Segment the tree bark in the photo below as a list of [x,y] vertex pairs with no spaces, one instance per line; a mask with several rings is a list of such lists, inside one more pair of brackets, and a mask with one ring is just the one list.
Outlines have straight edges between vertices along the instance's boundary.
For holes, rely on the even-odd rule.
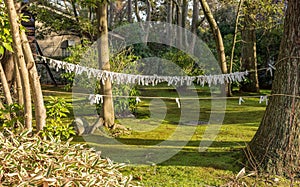
[[139,13],[138,0],[135,0],[135,14],[138,22],[141,22],[141,19]]
[[[243,4],[243,0],[240,0],[238,6],[236,15],[235,20],[235,25],[233,37],[232,41],[232,45],[230,59],[229,69],[229,73],[232,73],[233,67],[234,54],[235,52],[236,40],[238,31],[238,27],[240,15],[240,11]],[[229,83],[228,86],[228,95],[231,96],[232,94],[232,90],[231,83]]]
[[[200,0],[200,3],[202,7],[204,14],[211,28],[214,38],[215,38],[216,46],[218,53],[218,59],[221,70],[223,74],[226,74],[227,72],[226,56],[225,53],[223,41],[221,33],[216,21],[212,13],[206,0]],[[225,92],[227,96],[228,94],[228,85],[229,84],[225,85]]]
[[[107,25],[107,2],[105,1],[101,3],[100,2],[97,4],[97,8],[98,30],[98,38],[99,43],[98,48],[99,63],[99,67],[103,70],[105,70],[110,71],[109,56],[108,30]],[[104,120],[104,124],[106,127],[113,128],[115,124],[114,123],[114,110],[112,94],[112,85],[110,80],[108,76],[106,80],[100,80],[101,86],[101,94],[105,95],[104,96],[104,99],[102,109],[102,113]]]
[[242,31],[242,38],[243,42],[241,59],[242,65],[242,71],[248,70],[249,71],[248,80],[250,81],[243,82],[242,81],[241,86],[240,90],[246,92],[259,92],[259,86],[257,68],[256,44],[256,40],[255,27],[251,25],[253,25],[253,24],[250,19],[249,15],[245,15],[244,25],[244,29]]
[[251,163],[263,171],[271,174],[286,175],[292,179],[300,176],[300,108],[300,37],[299,33],[300,27],[300,0],[289,0],[285,19],[284,34],[282,39],[278,61],[276,67],[276,71],[272,87],[272,96],[259,128],[253,139],[249,144],[249,149],[251,150],[255,163]]
[[193,34],[197,34],[197,30],[199,14],[199,1],[197,0],[193,0],[193,11],[192,18],[191,31]]
[[15,76],[15,72],[13,58],[13,54],[10,52],[6,50],[5,51],[3,55],[0,59],[1,64],[5,74],[7,82],[9,88],[11,88],[13,84]]
[[13,100],[12,99],[10,89],[8,85],[8,83],[6,78],[5,73],[3,69],[1,62],[0,65],[0,77],[1,81],[4,94],[4,96],[8,105],[9,105],[13,104]]
[[24,108],[25,112],[24,117],[25,127],[30,130],[32,130],[32,111],[31,96],[29,79],[28,70],[27,70],[23,52],[22,47],[21,40],[19,32],[20,32],[18,20],[18,17],[13,0],[4,0],[6,6],[8,11],[10,26],[13,40],[14,54],[15,55],[17,60],[18,66],[20,69],[20,73],[21,77],[24,96]]
[[194,51],[195,45],[197,37],[197,31],[199,19],[199,1],[197,0],[193,0],[193,12],[192,16],[191,31],[193,34],[192,41],[189,42],[190,48],[189,46],[190,53],[192,53],[193,55]]
[[188,14],[188,0],[183,0],[182,5],[182,23],[181,25],[184,29],[186,26],[186,22]]
[[[18,97],[18,101],[19,105],[24,105],[23,91],[22,84],[20,76],[19,68],[18,67],[17,60],[13,60],[15,61],[14,65],[15,63],[15,68],[16,72],[15,70],[16,80],[16,88]],[[15,55],[14,58],[15,59],[16,59]]]
[[44,105],[44,101],[40,82],[40,78],[38,74],[33,55],[26,35],[24,31],[21,31],[21,37],[24,55],[26,60],[29,73],[29,75],[31,87],[33,93],[33,97],[35,109],[36,130],[39,131],[43,129],[43,128],[46,124],[46,110]]
[[132,23],[132,0],[128,0],[127,9],[127,19],[129,23]]

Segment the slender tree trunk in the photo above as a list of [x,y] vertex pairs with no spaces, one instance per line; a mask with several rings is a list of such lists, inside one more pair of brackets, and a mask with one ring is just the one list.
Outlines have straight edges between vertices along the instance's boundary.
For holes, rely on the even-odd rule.
[[188,0],[183,0],[182,5],[182,23],[181,25],[184,29],[186,26],[186,22],[188,14]]
[[[229,72],[230,73],[232,73],[233,68],[234,52],[235,52],[236,40],[238,31],[238,27],[240,15],[240,11],[243,4],[243,0],[240,0],[238,6],[236,16],[235,22],[235,26],[232,42],[232,46],[230,59]],[[229,83],[228,86],[228,95],[232,96],[232,90],[231,83]]]
[[[107,2],[105,1],[101,3],[100,2],[97,4],[97,8],[98,30],[98,38],[99,43],[98,47],[99,55],[99,65],[102,70],[105,70],[110,71],[109,56],[108,32],[107,23]],[[109,77],[103,82],[101,79],[101,92],[104,96],[102,117],[104,118],[104,124],[105,126],[110,128],[114,128],[114,110],[112,94],[112,85],[110,80]]]
[[197,0],[193,0],[193,12],[192,16],[191,31],[193,34],[192,41],[190,41],[190,51],[193,55],[194,52],[195,44],[197,36],[197,30],[199,19],[199,1]]
[[170,23],[171,25],[172,21],[172,14],[173,16],[172,9],[173,11],[172,5],[172,3],[173,5],[172,0],[167,0],[167,23]]
[[[182,13],[181,0],[173,0],[174,4],[175,2],[176,8],[176,22],[179,27],[182,27]],[[177,31],[176,29],[176,40],[177,46],[182,46],[182,29],[178,29]]]
[[197,0],[193,0],[193,11],[192,18],[191,31],[193,34],[197,34],[197,29],[199,18],[199,1]]
[[16,57],[14,55],[15,63],[14,61],[15,67],[16,73],[15,71],[16,79],[16,86],[18,98],[18,101],[19,105],[24,105],[24,101],[23,94],[22,84],[19,70],[17,63]]
[[5,74],[8,86],[10,88],[12,87],[15,77],[15,72],[13,58],[13,54],[10,52],[6,50],[5,50],[3,55],[0,60],[1,64]]
[[126,0],[128,1],[127,8],[127,19],[129,23],[132,23],[132,0]]
[[284,32],[281,44],[274,80],[272,86],[272,95],[259,128],[249,145],[253,158],[252,166],[257,167],[263,171],[271,174],[284,175],[289,176],[293,182],[294,177],[300,177],[300,171],[300,103],[300,40],[299,36],[300,24],[300,0],[289,0],[285,19]]
[[[215,38],[216,46],[218,53],[218,59],[221,70],[223,74],[225,74],[227,73],[227,69],[226,58],[224,47],[222,36],[219,28],[214,18],[212,13],[206,0],[200,0],[200,3],[202,7],[204,14],[211,28],[214,38]],[[228,96],[228,85],[229,84],[225,85],[225,91]]]
[[33,95],[35,110],[35,115],[36,125],[37,131],[39,131],[43,129],[43,128],[46,124],[46,110],[44,106],[44,101],[41,87],[40,82],[40,78],[38,74],[30,46],[26,35],[24,31],[21,31],[21,36],[23,49],[24,55],[26,60],[29,73],[30,82]]
[[139,13],[138,0],[135,0],[135,14],[138,22],[141,22],[141,19]]
[[111,29],[113,27],[114,17],[114,2],[110,1],[109,8],[109,14],[108,21],[108,25]]
[[13,104],[13,101],[11,95],[10,89],[8,85],[4,70],[3,69],[1,62],[0,64],[0,76],[3,90],[6,101],[8,105],[9,105]]
[[256,40],[255,27],[253,26],[251,21],[249,15],[245,15],[245,20],[244,22],[245,26],[243,30],[242,31],[242,37],[243,43],[241,59],[242,65],[242,71],[246,70],[250,71],[248,77],[249,81],[243,82],[241,85],[241,91],[250,92],[259,92],[259,86],[258,79],[257,66],[256,45]]
[[31,98],[30,87],[28,71],[26,67],[26,65],[22,48],[21,40],[19,32],[20,30],[19,28],[18,17],[13,0],[4,0],[6,6],[8,11],[9,18],[11,31],[13,40],[14,54],[15,55],[17,60],[18,66],[20,69],[20,73],[21,77],[24,96],[24,108],[25,112],[24,116],[25,126],[26,128],[31,130],[32,128],[32,109]]

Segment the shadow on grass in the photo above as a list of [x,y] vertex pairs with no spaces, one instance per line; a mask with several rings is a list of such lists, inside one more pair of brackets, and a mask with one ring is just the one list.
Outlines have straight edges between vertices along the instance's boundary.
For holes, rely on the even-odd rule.
[[[102,156],[111,158],[113,161],[121,162],[146,165],[154,163],[163,166],[182,166],[209,167],[217,169],[229,170],[235,172],[241,168],[239,157],[240,159],[242,153],[241,149],[245,144],[245,142],[239,141],[214,141],[206,152],[199,152],[198,147],[201,141],[190,141],[186,142],[173,140],[165,140],[165,143],[161,140],[128,138],[114,138],[114,141],[102,137],[98,135],[90,135],[87,137],[79,137],[75,138],[75,141],[87,141],[86,143],[97,150],[101,151]],[[166,145],[158,146],[162,142]],[[168,159],[167,156],[171,153],[172,154]],[[164,159],[165,156],[167,159]]]

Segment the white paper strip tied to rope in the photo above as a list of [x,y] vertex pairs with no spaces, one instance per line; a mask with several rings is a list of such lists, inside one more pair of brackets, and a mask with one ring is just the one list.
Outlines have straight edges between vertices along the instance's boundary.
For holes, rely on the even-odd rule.
[[267,96],[260,96],[259,104],[260,102],[260,104],[265,101],[267,106],[268,104],[268,100]]
[[239,99],[239,105],[240,105],[243,103],[241,102],[245,102],[241,96]]
[[91,105],[94,104],[104,103],[103,102],[103,96],[98,94],[90,94],[89,96],[89,100]]
[[[136,84],[146,86],[150,85],[154,86],[162,82],[167,82],[168,86],[173,85],[177,86],[181,86],[185,85],[190,86],[194,81],[202,86],[208,83],[208,86],[220,84],[228,83],[236,81],[240,82],[244,80],[246,75],[248,75],[248,71],[242,72],[238,72],[227,74],[211,75],[189,76],[169,76],[147,75],[137,75],[121,73],[113,72],[91,68],[60,61],[58,60],[49,59],[48,61],[51,67],[57,70],[63,69],[67,72],[73,72],[77,75],[81,75],[84,71],[89,78],[93,77],[99,79],[97,80],[102,80],[103,85],[108,78],[112,83],[121,84]],[[47,61],[45,57],[42,57],[43,60]]]
[[142,100],[138,97],[136,97],[136,104],[140,103],[141,101]]
[[179,98],[177,98],[175,99],[179,109],[180,108],[181,108],[180,102]]

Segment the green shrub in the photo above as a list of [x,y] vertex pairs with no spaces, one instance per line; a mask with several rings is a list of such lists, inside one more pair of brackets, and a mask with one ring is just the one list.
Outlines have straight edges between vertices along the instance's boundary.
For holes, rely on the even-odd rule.
[[107,158],[105,159],[101,158],[98,152],[81,144],[70,144],[70,141],[62,142],[59,138],[55,138],[51,136],[49,140],[43,140],[38,136],[28,137],[29,131],[23,131],[22,133],[16,134],[6,129],[4,129],[0,134],[0,145],[1,149],[0,154],[0,186],[107,186],[111,187],[116,186],[132,186],[131,177],[123,176],[119,170],[125,164],[116,164]]
[[[24,125],[24,119],[23,115],[19,115],[25,112],[23,106],[20,105],[16,103],[14,103],[10,105],[4,104],[4,108],[2,109],[0,109],[0,126],[1,128],[6,127],[11,129],[17,127],[23,127]],[[11,119],[7,119],[7,115],[11,117]]]
[[63,98],[51,97],[50,95],[50,99],[45,105],[47,112],[46,111],[47,117],[47,123],[43,130],[42,135],[45,136],[59,136],[64,140],[65,140],[69,139],[72,135],[76,135],[75,131],[72,126],[71,127],[69,123],[64,122],[62,119],[67,117],[67,115],[71,112],[69,111],[70,105],[70,104],[66,102]]

